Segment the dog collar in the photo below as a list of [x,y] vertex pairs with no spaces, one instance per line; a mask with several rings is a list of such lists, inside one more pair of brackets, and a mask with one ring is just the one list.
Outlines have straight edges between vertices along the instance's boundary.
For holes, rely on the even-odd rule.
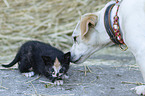
[[124,44],[124,42],[122,38],[121,33],[122,33],[119,26],[119,22],[117,21],[119,21],[119,17],[117,15],[119,7],[120,6],[118,6],[116,14],[114,17],[114,22],[112,27],[111,25],[111,21],[112,23],[110,16],[110,12],[111,14],[112,9],[115,5],[116,4],[113,4],[109,5],[106,9],[104,16],[104,20],[105,28],[107,32],[110,37],[110,39],[116,44],[120,44],[118,45],[123,44]]

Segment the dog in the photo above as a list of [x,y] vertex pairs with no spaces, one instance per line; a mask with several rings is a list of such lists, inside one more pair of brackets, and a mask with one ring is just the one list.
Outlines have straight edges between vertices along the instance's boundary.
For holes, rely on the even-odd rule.
[[[104,17],[107,9],[110,5],[115,4],[109,14],[110,14],[110,19],[109,17],[111,24],[109,25],[113,26],[113,18],[115,15],[119,4],[120,6],[118,10],[118,14],[119,20],[118,20],[121,34],[124,44],[126,44],[127,45],[129,50],[132,52],[136,59],[136,63],[139,64],[139,67],[143,76],[145,82],[145,61],[144,63],[145,57],[145,41],[144,43],[145,37],[145,0],[123,0],[116,4],[116,2],[115,1],[111,1],[105,5],[106,6],[99,11],[95,13],[88,13],[82,16],[81,19],[77,24],[72,35],[73,40],[73,44],[71,50],[70,48],[71,56],[71,62],[76,63],[76,64],[84,62],[87,58],[95,52],[105,47],[110,46],[114,44],[114,37],[110,37],[108,33],[107,33],[110,27],[104,25],[109,21],[103,20],[107,18]],[[145,86],[141,85],[143,86],[138,86],[134,88],[133,88],[136,92],[136,93],[140,95],[140,94],[145,95]]]

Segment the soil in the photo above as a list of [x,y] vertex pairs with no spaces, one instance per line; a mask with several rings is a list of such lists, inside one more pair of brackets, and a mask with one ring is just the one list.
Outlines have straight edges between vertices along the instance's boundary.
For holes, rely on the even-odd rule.
[[132,83],[140,82],[143,82],[143,79],[141,75],[140,71],[138,67],[135,63],[135,59],[131,52],[128,50],[124,52],[119,49],[118,47],[114,46],[113,47],[109,47],[101,50],[93,55],[84,62],[85,63],[79,64],[72,64],[70,65],[70,69],[68,73],[69,75],[69,79],[64,80],[64,85],[60,86],[57,86],[45,83],[40,82],[40,81],[44,81],[48,82],[49,80],[42,76],[38,79],[37,79],[38,77],[36,76],[28,78],[20,74],[17,68],[7,69],[0,67],[0,96],[137,96],[134,91],[129,90],[137,85]]

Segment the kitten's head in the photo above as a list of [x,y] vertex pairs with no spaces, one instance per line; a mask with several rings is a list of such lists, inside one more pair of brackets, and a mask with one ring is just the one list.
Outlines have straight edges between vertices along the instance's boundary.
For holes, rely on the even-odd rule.
[[64,75],[65,75],[69,68],[70,60],[70,52],[67,53],[62,56],[56,57],[55,60],[51,60],[53,59],[48,56],[42,56],[42,58],[45,64],[45,69],[48,73],[54,77],[59,78],[60,78]]

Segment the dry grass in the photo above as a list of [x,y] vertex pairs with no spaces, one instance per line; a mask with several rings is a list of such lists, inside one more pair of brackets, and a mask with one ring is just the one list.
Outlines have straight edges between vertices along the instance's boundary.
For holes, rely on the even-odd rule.
[[25,41],[32,40],[37,40],[49,43],[54,46],[60,49],[69,49],[72,43],[71,36],[72,32],[75,27],[77,22],[82,14],[89,12],[95,12],[104,6],[104,4],[111,0],[0,0],[0,63],[6,63],[10,61],[16,53],[18,49]]

